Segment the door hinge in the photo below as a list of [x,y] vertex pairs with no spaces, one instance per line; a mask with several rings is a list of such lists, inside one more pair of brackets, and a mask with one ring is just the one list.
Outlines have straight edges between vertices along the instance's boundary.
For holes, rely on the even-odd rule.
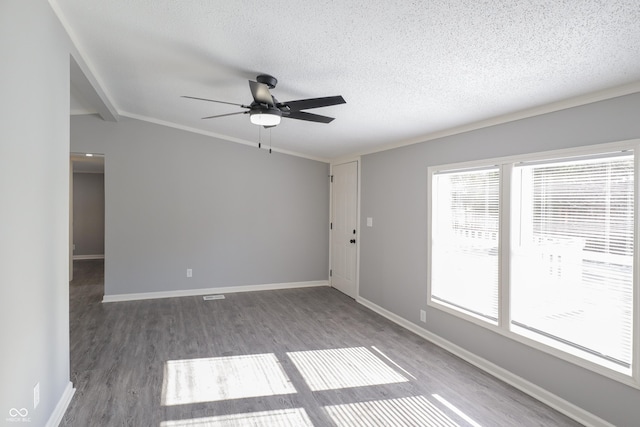
[[330,224],[330,230],[332,230],[332,221]]
[[330,175],[330,182],[333,183],[333,180],[334,176],[332,175]]
[[330,271],[329,274],[330,272],[329,276],[332,277],[332,269],[330,269]]

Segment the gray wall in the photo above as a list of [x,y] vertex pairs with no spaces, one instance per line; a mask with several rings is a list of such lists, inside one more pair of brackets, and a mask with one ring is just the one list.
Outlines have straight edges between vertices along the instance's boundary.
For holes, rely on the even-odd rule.
[[[105,157],[105,295],[249,285],[324,280],[328,279],[329,168],[326,163],[266,151],[142,121],[127,119],[117,123],[105,122],[94,116],[73,116],[71,120],[71,151],[104,153]],[[193,278],[186,278],[186,268],[193,268]]]
[[[489,158],[631,139],[640,137],[640,93],[626,96],[482,129],[401,148],[364,156],[362,160],[361,205],[361,220],[364,225],[367,217],[373,217],[374,227],[361,229],[360,296],[486,359],[619,426],[637,425],[640,418],[640,391],[555,358],[475,325],[427,306],[427,184],[427,166]],[[419,322],[419,309],[427,310],[427,326]]]
[[[33,426],[44,426],[69,383],[68,254],[69,226],[69,49],[67,37],[47,2],[40,0],[1,0],[0,5],[0,94],[0,275],[0,422],[4,423],[11,408],[27,408]],[[40,403],[37,409],[33,409],[33,387],[40,382]]]
[[75,246],[74,255],[104,255],[104,216],[105,212],[104,195],[104,174],[98,173],[73,173],[73,242]]

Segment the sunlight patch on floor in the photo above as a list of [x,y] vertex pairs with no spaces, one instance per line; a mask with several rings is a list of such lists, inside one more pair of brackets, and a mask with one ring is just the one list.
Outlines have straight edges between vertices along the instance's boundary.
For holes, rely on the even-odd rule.
[[304,409],[300,408],[294,408],[290,409],[238,414],[181,420],[160,422],[160,427],[281,427],[313,427],[313,425]]
[[382,358],[386,359],[389,363],[393,364],[395,367],[414,380],[416,380],[416,377],[403,368],[393,360],[375,346],[371,346],[372,349],[379,354]]
[[396,399],[371,401],[340,405],[328,406],[324,409],[338,427],[409,426],[438,427],[461,427],[423,396]]
[[289,394],[297,392],[274,354],[263,354],[167,361],[165,365],[162,395],[162,405],[167,406],[219,401],[223,400]]
[[303,377],[309,388],[313,391],[329,390],[405,382],[409,380],[391,368],[377,357],[371,351],[364,347],[292,352],[287,353]]
[[462,411],[454,405],[444,398],[437,394],[433,394],[432,397],[434,398],[454,413],[464,420],[473,427],[481,427],[481,425],[476,422]]

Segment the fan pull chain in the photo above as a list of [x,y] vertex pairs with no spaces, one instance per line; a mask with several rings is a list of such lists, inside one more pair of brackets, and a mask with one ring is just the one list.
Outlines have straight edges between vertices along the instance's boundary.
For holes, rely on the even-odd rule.
[[260,150],[261,146],[261,126],[258,126],[259,133],[258,137],[259,135],[258,142],[258,147]]
[[271,128],[269,128],[269,151],[270,155],[272,153],[271,142]]

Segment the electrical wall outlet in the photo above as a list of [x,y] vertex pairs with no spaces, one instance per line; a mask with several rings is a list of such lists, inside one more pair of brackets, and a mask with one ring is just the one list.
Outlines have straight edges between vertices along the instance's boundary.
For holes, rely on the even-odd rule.
[[186,272],[186,277],[191,278],[192,276],[192,269],[187,269]]
[[33,408],[36,409],[39,404],[40,400],[40,387],[39,383],[37,383],[34,388],[33,391]]
[[424,322],[425,324],[426,322],[426,311],[424,310],[420,310],[420,321]]

